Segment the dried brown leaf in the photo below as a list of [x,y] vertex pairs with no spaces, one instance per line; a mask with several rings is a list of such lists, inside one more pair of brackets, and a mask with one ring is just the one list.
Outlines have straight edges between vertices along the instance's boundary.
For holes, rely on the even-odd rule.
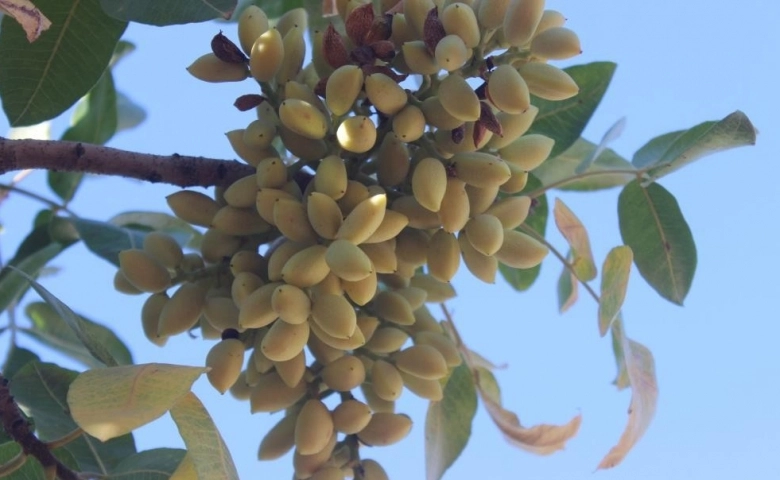
[[657,405],[658,389],[653,356],[651,352],[645,346],[626,337],[623,331],[622,321],[619,317],[612,325],[612,331],[616,342],[620,342],[625,371],[632,388],[632,398],[628,412],[629,416],[627,425],[619,441],[608,453],[598,465],[597,469],[607,469],[618,465],[646,431],[655,413]]
[[0,11],[8,15],[16,20],[24,30],[28,41],[33,42],[46,30],[51,26],[51,22],[33,3],[28,0],[0,0]]

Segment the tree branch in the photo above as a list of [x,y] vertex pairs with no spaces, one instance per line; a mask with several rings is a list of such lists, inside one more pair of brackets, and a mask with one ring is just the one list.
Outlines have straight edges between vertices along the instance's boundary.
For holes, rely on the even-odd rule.
[[0,136],[0,174],[10,171],[28,169],[41,169],[118,176],[142,180],[153,183],[166,183],[183,187],[227,185],[256,171],[253,167],[242,162],[174,154],[169,156],[132,152],[108,147],[76,142],[35,140],[10,140]]
[[10,392],[8,381],[0,373],[0,414],[3,428],[10,437],[21,446],[23,453],[37,459],[44,468],[55,468],[58,479],[65,480],[78,480],[78,475],[63,464],[53,455],[46,444],[42,442],[31,432],[27,423],[24,419],[19,408]]

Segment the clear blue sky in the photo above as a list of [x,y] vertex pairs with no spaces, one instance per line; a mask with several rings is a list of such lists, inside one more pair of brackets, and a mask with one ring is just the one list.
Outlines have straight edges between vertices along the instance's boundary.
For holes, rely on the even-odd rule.
[[[504,284],[484,285],[463,274],[454,281],[461,296],[450,304],[461,332],[474,350],[510,367],[498,374],[507,407],[517,412],[524,423],[563,422],[582,412],[582,429],[563,452],[539,458],[508,446],[480,408],[469,447],[445,478],[538,479],[689,479],[780,478],[780,387],[778,290],[777,216],[780,209],[778,151],[777,53],[780,49],[780,5],[770,0],[731,2],[697,0],[644,2],[549,0],[548,7],[562,11],[581,37],[584,53],[567,65],[607,59],[618,63],[617,75],[584,135],[595,142],[620,116],[629,118],[625,133],[612,146],[627,157],[654,135],[721,118],[738,108],[746,112],[760,131],[757,146],[730,151],[697,162],[660,181],[676,196],[697,240],[699,267],[684,308],[664,302],[632,271],[624,314],[628,335],[653,350],[661,393],[656,418],[644,438],[617,469],[593,473],[595,466],[618,439],[625,425],[630,393],[616,391],[610,383],[616,373],[609,340],[598,337],[595,302],[585,297],[564,317],[557,314],[554,290],[560,266],[553,257],[545,261],[540,279],[530,291],[520,295]],[[183,68],[209,48],[210,37],[220,29],[235,39],[231,25],[208,24],[161,28],[131,25],[124,37],[140,47],[119,66],[115,76],[118,87],[147,109],[150,118],[137,129],[118,135],[110,144],[115,147],[164,154],[176,153],[233,158],[222,132],[246,126],[250,118],[231,107],[236,95],[253,92],[252,84],[210,85],[193,80]],[[54,262],[62,271],[43,284],[80,313],[114,326],[132,349],[137,362],[161,362],[201,365],[210,344],[181,337],[170,341],[164,350],[150,345],[140,333],[139,311],[143,299],[114,294],[111,284],[114,268],[76,245]],[[226,439],[243,478],[289,478],[291,457],[260,465],[255,459],[258,442],[279,416],[250,415],[246,405],[216,394],[204,378],[195,385]],[[102,220],[126,210],[166,211],[164,197],[174,188],[113,179],[89,179],[71,207],[83,216]],[[410,436],[397,446],[364,450],[366,456],[380,460],[395,480],[424,478],[423,428],[425,403],[407,392],[398,406],[417,422]],[[597,263],[620,241],[616,211],[617,189],[593,194],[559,194],[588,226]],[[38,205],[14,195],[0,210],[5,232],[1,239],[3,258],[10,258]],[[136,433],[138,447],[181,446],[173,423],[166,417]],[[25,180],[25,187],[45,191],[42,171]],[[550,240],[564,249],[563,238],[551,231]],[[0,339],[0,356],[7,347],[7,336]],[[54,354],[44,353],[43,359],[58,360]]]

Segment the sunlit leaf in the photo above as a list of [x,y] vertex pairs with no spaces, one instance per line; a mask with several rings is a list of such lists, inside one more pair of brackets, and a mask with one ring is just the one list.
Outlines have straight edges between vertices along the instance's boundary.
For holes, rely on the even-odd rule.
[[73,218],[68,221],[71,221],[78,231],[81,237],[88,249],[100,257],[119,267],[118,255],[120,251],[133,248],[139,248],[143,245],[144,233],[137,230],[125,228],[121,228],[109,223],[78,218]]
[[609,62],[595,62],[589,64],[574,66],[564,69],[576,82],[580,90],[576,96],[562,101],[554,101],[544,100],[534,97],[532,103],[538,107],[539,111],[529,133],[536,133],[545,135],[556,141],[550,157],[556,156],[568,149],[580,136],[585,127],[604,95],[616,68],[616,64]]
[[115,226],[131,228],[135,230],[152,231],[161,231],[169,234],[175,238],[181,246],[191,246],[193,243],[198,244],[202,234],[190,224],[174,216],[165,213],[153,212],[132,211],[118,214],[107,221]]
[[[25,311],[32,323],[32,328],[20,330],[50,347],[76,359],[91,367],[102,367],[103,363],[98,361],[87,349],[72,329],[57,311],[48,304],[40,302],[32,302],[25,307]],[[132,356],[128,348],[116,335],[111,329],[90,320],[78,314],[80,328],[94,341],[104,346],[110,355],[121,365],[133,364]]]
[[[30,362],[13,377],[10,383],[11,390],[17,402],[29,412],[36,422],[36,434],[42,441],[49,441],[63,437],[71,433],[78,427],[70,415],[66,398],[70,384],[79,373],[47,363]],[[104,476],[124,459],[136,452],[133,437],[129,434],[103,442],[85,433],[63,447],[71,453],[76,460],[81,471],[95,472]]]
[[638,168],[647,170],[651,178],[657,179],[707,155],[737,147],[755,144],[757,131],[745,114],[740,111],[736,111],[719,121],[712,121],[704,122],[687,130],[668,133],[651,140],[636,152],[632,160],[633,164]]
[[624,335],[622,322],[618,319],[613,325],[612,330],[621,345],[624,357],[626,373],[632,389],[632,396],[629,411],[628,423],[619,441],[602,460],[597,468],[602,469],[612,468],[620,463],[631,449],[645,433],[655,413],[657,405],[658,389],[654,361],[652,354],[646,347]]
[[9,130],[6,136],[8,139],[15,140],[28,139],[47,140],[51,140],[51,121],[48,120],[37,124],[28,126],[14,127]]
[[206,369],[199,367],[191,367],[162,364],[143,364],[145,365],[124,366],[87,371],[81,374],[71,385],[67,399],[73,417],[80,427],[93,436],[105,440],[125,434],[158,418],[168,411],[179,400],[188,393],[193,383]]
[[581,162],[575,169],[575,174],[581,174],[589,170],[593,163],[607,148],[607,146],[622,135],[626,122],[626,118],[622,117],[605,132],[600,142],[589,156],[584,158]]
[[139,452],[125,459],[113,469],[111,473],[105,480],[169,480],[174,472],[185,456],[186,451],[181,449],[165,448],[158,448]]
[[556,156],[545,160],[540,166],[533,170],[533,174],[538,177],[544,186],[557,185],[554,187],[561,190],[582,191],[590,191],[610,188],[623,185],[634,179],[636,175],[630,172],[635,169],[630,162],[609,148],[605,149],[594,161],[584,175],[578,176],[575,172],[576,167],[585,159],[595,153],[596,145],[580,137],[570,148]]
[[198,474],[194,463],[190,454],[186,454],[171,476],[169,480],[198,480]]
[[[538,277],[541,269],[541,264],[529,269],[516,269],[499,263],[499,270],[506,281],[514,288],[519,291],[524,291],[530,288]],[[533,229],[542,236],[545,234],[549,211],[547,196],[544,194],[535,199],[535,203],[532,205],[530,214],[523,224]],[[542,186],[540,181],[532,174],[529,174],[527,185],[519,195],[535,190]]]
[[593,279],[597,276],[597,271],[592,253],[587,231],[582,223],[579,219],[560,199],[556,198],[553,210],[553,213],[556,225],[561,233],[570,245],[572,258],[571,263],[574,270],[579,278],[584,281],[588,281]]
[[0,0],[0,13],[3,13],[17,21],[24,31],[29,42],[33,42],[38,39],[41,33],[51,27],[51,21],[36,7],[34,3],[28,0]]
[[110,60],[117,42],[128,24],[114,19],[103,13],[98,0],[82,0],[74,2],[64,2],[60,0],[35,0],[36,6],[42,10],[52,22],[52,26],[36,41],[30,44],[21,28],[9,17],[3,19],[0,35],[0,96],[3,102],[3,108],[12,126],[30,125],[54,118],[66,110],[93,87],[103,73]]
[[[575,304],[578,298],[578,281],[567,266],[563,266],[562,270],[557,283],[558,307],[560,313],[564,313]],[[571,252],[566,258],[571,262]]]
[[187,447],[188,454],[195,466],[199,478],[214,480],[238,480],[238,473],[222,437],[214,424],[212,419],[199,399],[192,392],[188,393],[176,403],[171,410],[171,414]]
[[635,264],[643,278],[664,298],[681,306],[691,286],[697,263],[697,251],[692,234],[675,198],[670,192],[655,182],[643,188],[636,180],[625,186],[619,197],[618,206],[619,225],[623,242],[633,250]]
[[625,298],[633,255],[631,248],[626,246],[620,246],[612,249],[608,254],[602,267],[601,290],[598,313],[598,323],[601,336],[605,336],[613,321],[617,318]]
[[181,24],[209,21],[218,18],[226,19],[230,18],[238,0],[167,0],[163,2],[156,0],[99,0],[106,13],[115,18],[122,20],[158,26]]
[[88,325],[63,302],[39,284],[31,277],[22,272],[20,272],[30,283],[31,286],[52,309],[71,329],[77,338],[92,355],[99,361],[108,366],[114,366],[118,364],[117,361],[104,343],[105,335],[96,336],[97,330]]
[[427,480],[439,480],[459,456],[466,446],[470,437],[472,423],[477,407],[477,394],[469,367],[464,363],[453,370],[445,387],[442,402],[430,402],[426,415],[425,434],[426,476]]

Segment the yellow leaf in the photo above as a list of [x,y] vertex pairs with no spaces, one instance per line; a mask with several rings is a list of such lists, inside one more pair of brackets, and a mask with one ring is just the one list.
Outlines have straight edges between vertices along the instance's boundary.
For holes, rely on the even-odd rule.
[[617,318],[625,298],[630,272],[631,265],[633,261],[633,252],[629,246],[620,246],[612,249],[608,254],[602,267],[601,294],[599,301],[598,320],[599,330],[602,337],[609,331],[610,326]]
[[577,216],[559,199],[556,198],[553,212],[556,225],[559,230],[571,247],[572,261],[572,265],[579,278],[584,281],[588,281],[596,278],[597,272],[591,249],[587,232],[584,226]]
[[28,41],[33,42],[46,30],[51,26],[51,22],[33,3],[28,0],[0,0],[0,12],[4,12],[17,21],[25,31]]
[[67,396],[67,400],[71,415],[77,424],[89,434],[103,441],[123,435],[160,417],[176,404],[190,389],[195,380],[207,370],[205,368],[163,364],[144,364],[91,370],[80,374],[71,384]]
[[239,480],[238,473],[225,443],[207,411],[196,395],[191,392],[187,393],[171,410],[171,415],[178,428],[187,448],[188,454],[200,479],[219,480]]
[[657,405],[658,389],[653,357],[649,349],[625,336],[620,318],[613,323],[612,330],[617,340],[621,342],[626,371],[632,390],[632,397],[629,409],[629,416],[627,425],[619,441],[608,453],[598,465],[597,469],[607,469],[618,465],[646,431],[654,415]]
[[175,471],[174,471],[169,480],[199,480],[195,466],[189,453],[187,453],[184,457]]

